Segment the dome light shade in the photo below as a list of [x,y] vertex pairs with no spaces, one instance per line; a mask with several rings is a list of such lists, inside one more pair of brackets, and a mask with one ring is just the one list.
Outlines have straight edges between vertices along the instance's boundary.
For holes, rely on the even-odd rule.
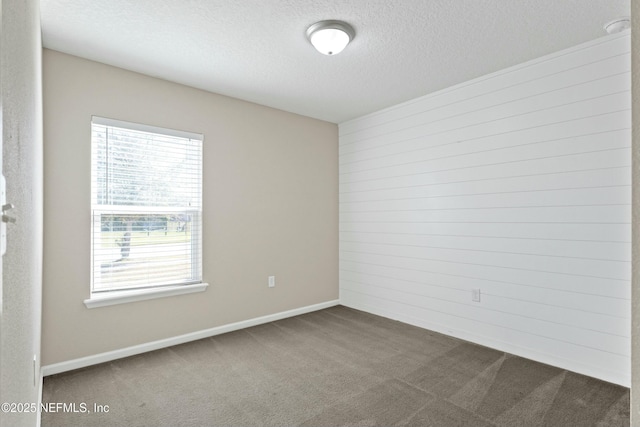
[[307,37],[313,46],[321,53],[327,55],[334,55],[341,52],[355,36],[355,32],[350,25],[341,21],[329,20],[318,22],[310,26],[307,31]]

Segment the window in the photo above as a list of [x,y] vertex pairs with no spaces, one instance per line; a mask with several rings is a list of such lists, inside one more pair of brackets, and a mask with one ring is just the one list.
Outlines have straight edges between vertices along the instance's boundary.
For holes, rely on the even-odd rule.
[[103,296],[114,291],[153,289],[160,287],[201,283],[202,277],[202,135],[130,123],[93,116],[91,126],[92,161],[91,204],[91,298]]

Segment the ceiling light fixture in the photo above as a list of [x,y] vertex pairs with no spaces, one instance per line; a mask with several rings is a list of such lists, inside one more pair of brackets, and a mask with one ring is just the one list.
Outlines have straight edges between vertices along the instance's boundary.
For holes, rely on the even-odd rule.
[[350,25],[344,22],[335,20],[326,20],[315,23],[308,28],[306,33],[309,40],[314,47],[321,53],[325,55],[334,55],[341,52],[355,36],[355,31]]

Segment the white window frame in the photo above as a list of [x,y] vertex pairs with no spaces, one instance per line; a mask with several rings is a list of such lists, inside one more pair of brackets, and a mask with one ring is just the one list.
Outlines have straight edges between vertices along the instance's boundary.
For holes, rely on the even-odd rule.
[[[164,283],[142,287],[94,291],[94,272],[91,270],[90,289],[90,297],[84,301],[87,308],[92,308],[170,296],[206,291],[208,284],[201,281],[181,283],[180,284]],[[163,135],[168,136],[198,140],[204,143],[204,136],[200,134],[153,126],[95,116],[91,118],[91,128],[95,124]],[[96,217],[95,212],[116,213],[127,211],[141,213],[149,213],[153,211],[170,212],[173,208],[161,207],[113,206],[109,205],[94,205],[94,184],[92,175],[91,202],[91,213],[92,219],[91,234],[90,263],[92,270],[94,266],[93,256],[95,234],[92,230],[101,224],[95,225]],[[197,237],[191,235],[192,253],[194,244],[200,248],[192,259],[191,269],[194,269],[195,276],[201,276],[202,270],[202,206],[196,209],[190,210],[190,214],[198,217]],[[202,162],[198,173],[200,174],[199,191],[202,195]],[[91,155],[92,161],[91,167],[93,170],[93,141]],[[183,208],[175,208],[174,210],[184,212]]]

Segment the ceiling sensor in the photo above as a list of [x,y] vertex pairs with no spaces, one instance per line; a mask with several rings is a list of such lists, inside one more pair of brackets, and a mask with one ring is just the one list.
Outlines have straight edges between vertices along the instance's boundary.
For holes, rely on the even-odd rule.
[[622,17],[624,18],[619,18],[611,21],[605,24],[603,28],[609,34],[615,34],[621,32],[630,28],[631,26],[631,22],[629,17]]

